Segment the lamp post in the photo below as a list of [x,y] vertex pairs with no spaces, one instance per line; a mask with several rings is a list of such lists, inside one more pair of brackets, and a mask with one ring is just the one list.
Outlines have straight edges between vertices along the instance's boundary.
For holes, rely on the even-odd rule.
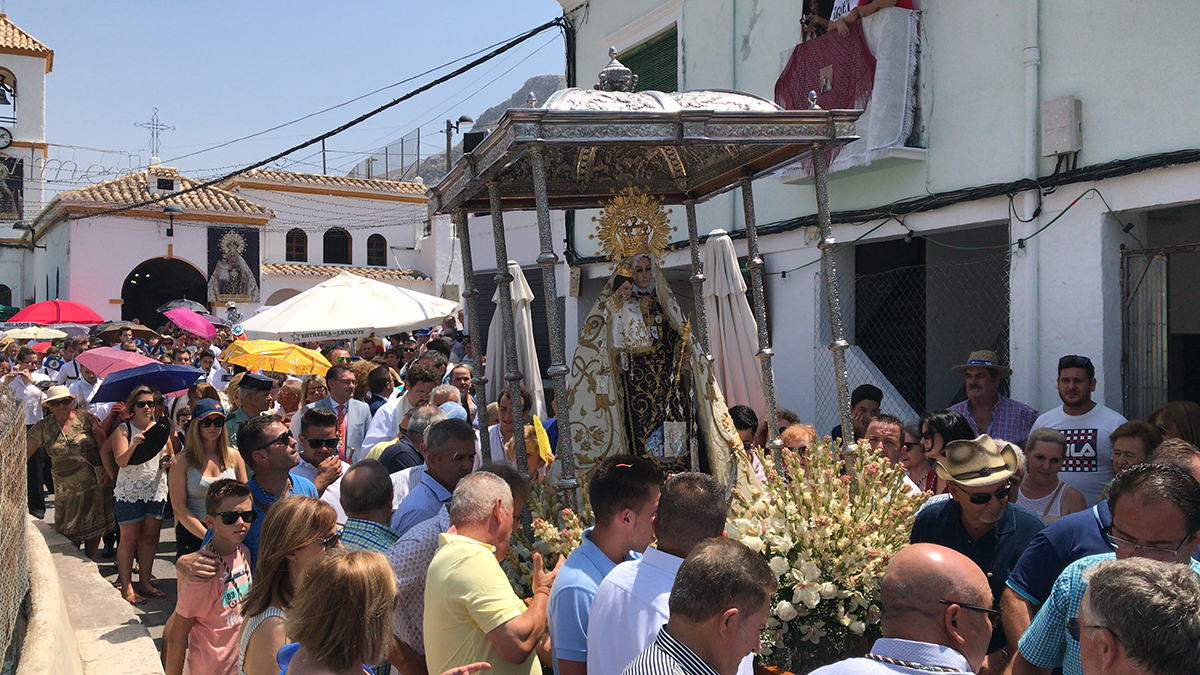
[[183,212],[182,208],[175,204],[168,204],[164,206],[163,211],[169,218],[169,223],[166,235],[168,237],[173,237],[174,233],[173,222],[175,215]]
[[474,120],[469,116],[462,114],[455,123],[448,119],[446,121],[446,149],[445,153],[446,163],[446,173],[448,174],[451,168],[452,160],[452,140],[453,134],[458,132],[461,124],[473,124]]

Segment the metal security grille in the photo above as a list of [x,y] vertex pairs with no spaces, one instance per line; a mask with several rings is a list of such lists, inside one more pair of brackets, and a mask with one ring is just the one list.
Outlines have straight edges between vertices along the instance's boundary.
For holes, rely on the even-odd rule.
[[307,234],[302,230],[298,228],[293,228],[286,233],[286,244],[285,259],[289,262],[307,262]]
[[23,639],[23,631],[17,627],[24,624],[22,613],[27,610],[26,600],[29,590],[29,568],[25,534],[27,506],[26,471],[26,436],[22,403],[10,395],[4,395],[0,400],[0,560],[5,561],[0,567],[0,631],[6,658],[15,658],[15,654],[9,654],[9,648]]
[[[853,346],[846,353],[850,388],[869,382],[884,390],[883,410],[913,422],[924,412],[942,409],[965,398],[962,376],[950,370],[977,349],[995,350],[1002,362],[1008,362],[1010,301],[1009,286],[1010,254],[1006,252],[971,255],[968,261],[903,267],[841,280],[840,288],[847,338]],[[817,433],[827,434],[839,423],[832,357],[828,347],[829,332],[822,274],[818,272],[815,287],[820,326],[814,346],[816,380],[815,405]]]
[[1129,419],[1146,419],[1149,413],[1168,401],[1168,340],[1169,320],[1168,289],[1169,255],[1166,249],[1123,251],[1122,258],[1122,287],[1123,293],[1122,316],[1124,353],[1122,358],[1124,391],[1124,412]]
[[373,234],[368,238],[367,245],[367,265],[372,266],[386,266],[387,262],[387,243],[385,237],[379,234]]
[[674,92],[678,90],[678,34],[677,27],[673,25],[669,30],[618,55],[618,60],[639,77],[635,87],[635,91],[651,91]]

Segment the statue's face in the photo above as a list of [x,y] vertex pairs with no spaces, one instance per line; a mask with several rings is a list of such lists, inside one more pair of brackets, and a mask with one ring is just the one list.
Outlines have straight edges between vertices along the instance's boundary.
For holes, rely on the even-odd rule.
[[637,260],[633,270],[633,276],[635,285],[641,289],[645,289],[649,287],[652,279],[652,266],[648,257],[642,257]]

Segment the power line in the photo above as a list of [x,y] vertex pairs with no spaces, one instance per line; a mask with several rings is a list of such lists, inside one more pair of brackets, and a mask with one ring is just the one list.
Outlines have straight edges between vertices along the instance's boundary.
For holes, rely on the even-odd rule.
[[453,71],[413,90],[383,105],[329,131],[279,153],[218,178],[195,185],[189,188],[133,204],[88,214],[71,216],[71,220],[86,219],[123,212],[159,203],[178,196],[210,187],[241,174],[284,158],[293,153],[332,137],[438,85],[448,81],[504,53],[544,31],[557,27],[563,30],[567,29],[566,19],[557,16],[555,19],[528,31],[517,38]]
[[166,161],[173,162],[190,157],[225,147],[232,144],[251,139],[300,122],[305,120],[346,106],[379,93],[448,67],[506,42],[500,41],[476,51],[407,78],[353,98],[343,102],[260,131],[193,152],[176,157]]

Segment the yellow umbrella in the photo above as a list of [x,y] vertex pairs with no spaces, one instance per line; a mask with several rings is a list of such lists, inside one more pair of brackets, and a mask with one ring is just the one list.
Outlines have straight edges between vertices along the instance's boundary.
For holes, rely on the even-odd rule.
[[273,340],[239,340],[231,343],[221,354],[219,358],[224,363],[233,364],[254,370],[263,370],[297,375],[324,374],[331,366],[327,359],[317,351],[295,345]]

